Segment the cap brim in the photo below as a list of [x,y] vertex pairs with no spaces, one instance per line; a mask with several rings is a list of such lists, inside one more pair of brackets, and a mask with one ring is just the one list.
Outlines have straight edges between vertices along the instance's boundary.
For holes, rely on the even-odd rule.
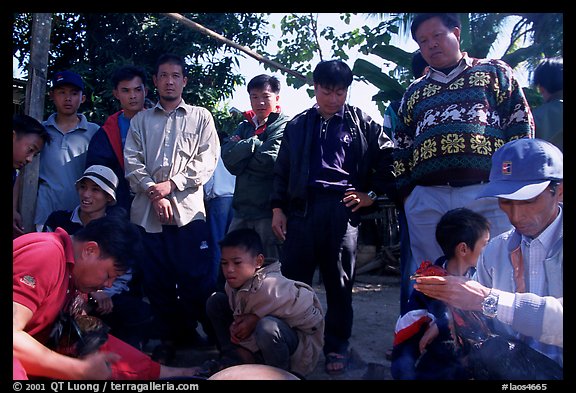
[[546,189],[550,183],[550,180],[540,181],[533,183],[506,181],[491,181],[485,185],[476,198],[491,197],[501,198],[515,200],[527,200],[536,197]]

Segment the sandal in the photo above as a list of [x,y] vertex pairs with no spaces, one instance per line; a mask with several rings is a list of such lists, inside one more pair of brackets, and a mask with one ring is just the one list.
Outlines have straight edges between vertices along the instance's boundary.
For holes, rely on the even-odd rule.
[[[326,373],[330,375],[337,375],[341,374],[345,372],[348,366],[349,362],[349,358],[348,354],[342,354],[334,352],[331,352],[326,355],[325,368]],[[337,364],[341,367],[334,368]]]

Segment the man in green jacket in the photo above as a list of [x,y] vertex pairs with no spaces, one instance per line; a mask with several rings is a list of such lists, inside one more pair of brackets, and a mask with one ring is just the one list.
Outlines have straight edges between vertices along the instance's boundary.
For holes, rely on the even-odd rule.
[[277,239],[272,230],[272,211],[270,203],[270,192],[272,188],[273,170],[282,139],[284,128],[290,117],[281,112],[279,104],[280,82],[276,77],[263,74],[252,78],[247,86],[252,109],[243,113],[245,120],[240,123],[228,142],[222,146],[222,159],[228,171],[237,177],[233,199],[233,217],[228,232],[241,228],[252,228],[259,234],[264,244],[264,254],[272,258],[279,259],[281,242]]

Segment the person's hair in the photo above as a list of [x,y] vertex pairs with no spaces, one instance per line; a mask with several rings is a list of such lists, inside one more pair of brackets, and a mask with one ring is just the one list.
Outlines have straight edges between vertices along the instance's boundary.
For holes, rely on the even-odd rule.
[[464,242],[472,251],[476,243],[485,232],[490,230],[490,225],[488,220],[482,215],[467,208],[457,208],[447,211],[441,218],[436,227],[435,235],[436,239],[442,250],[446,258],[451,259],[455,254],[455,250],[457,245]]
[[100,246],[101,258],[113,258],[115,267],[120,271],[126,271],[134,266],[135,261],[142,256],[142,250],[141,235],[137,226],[126,219],[126,217],[120,214],[111,214],[92,220],[85,226],[79,230],[73,235],[75,240],[85,242],[90,241],[94,241]]
[[159,70],[160,66],[164,64],[171,64],[178,65],[182,68],[182,72],[183,76],[187,76],[187,69],[186,64],[184,60],[181,56],[171,53],[165,53],[160,56],[157,61],[155,67],[155,75],[157,75]]
[[256,256],[263,253],[263,246],[261,238],[255,230],[251,228],[242,228],[228,232],[219,243],[221,249],[225,247],[239,247],[243,248],[253,256]]
[[563,89],[563,57],[556,57],[554,58],[548,58],[543,60],[536,68],[534,72],[533,83],[537,86],[539,85],[546,89],[548,93],[553,94]]
[[450,29],[452,29],[456,27],[461,28],[461,24],[458,13],[422,13],[416,15],[411,25],[411,34],[414,41],[417,41],[416,36],[416,32],[421,24],[426,21],[432,18],[437,17],[441,20],[444,26]]
[[276,94],[280,94],[280,82],[275,76],[265,75],[267,74],[262,74],[256,76],[249,81],[247,88],[248,93],[250,93],[252,89],[263,89],[269,86],[271,91]]
[[347,64],[341,60],[337,59],[332,60],[326,60],[318,63],[313,72],[313,82],[323,87],[332,88],[347,88],[352,84],[353,78],[353,73]]
[[44,126],[37,120],[30,116],[23,114],[13,114],[13,129],[16,133],[18,138],[25,135],[34,134],[39,136],[43,141],[45,145],[51,142],[52,138]]
[[424,59],[420,50],[417,50],[413,55],[412,57],[411,66],[412,73],[414,77],[415,78],[419,78],[423,75],[425,70],[428,65],[427,61]]
[[125,65],[115,70],[111,77],[111,81],[113,88],[117,88],[119,83],[122,81],[129,81],[136,77],[140,77],[142,82],[145,87],[147,83],[146,74],[143,68],[133,65]]

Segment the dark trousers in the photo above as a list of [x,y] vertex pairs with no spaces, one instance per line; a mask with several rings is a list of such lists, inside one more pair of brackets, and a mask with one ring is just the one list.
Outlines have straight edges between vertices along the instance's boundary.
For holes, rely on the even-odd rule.
[[400,263],[401,279],[400,302],[400,315],[404,315],[408,311],[407,307],[409,298],[413,288],[413,282],[410,278],[411,274],[411,263],[412,255],[410,247],[410,238],[404,209],[402,208],[396,210],[399,224],[400,244]]
[[199,321],[208,335],[212,334],[211,327],[206,316],[205,309],[206,300],[214,290],[216,283],[216,277],[209,231],[206,222],[201,220],[195,220],[184,226],[165,225],[161,233],[144,233],[144,245],[146,253],[141,262],[141,267],[144,291],[149,300],[156,318],[156,322],[160,327],[159,336],[164,339],[172,339],[177,340],[182,338],[191,337]]
[[122,340],[138,349],[142,349],[142,345],[149,339],[154,337],[153,315],[150,304],[144,301],[142,297],[129,291],[125,291],[112,296],[113,310],[110,314],[95,314],[103,320],[111,329],[110,333]]
[[[253,332],[254,338],[258,347],[258,351],[252,355],[257,362],[287,370],[290,370],[290,357],[297,348],[299,340],[296,330],[291,328],[287,323],[280,319],[270,315],[263,315],[259,320]],[[232,343],[230,335],[230,326],[234,320],[233,313],[228,301],[228,296],[222,292],[215,292],[207,301],[206,307],[208,316],[214,328],[217,344],[222,356],[229,357],[233,359],[237,359],[234,354],[239,346]]]
[[317,192],[309,197],[306,217],[290,214],[287,219],[287,232],[281,259],[283,274],[288,278],[304,282],[311,286],[316,268],[318,267],[326,293],[327,304],[325,315],[325,336],[324,353],[336,352],[343,353],[348,350],[353,322],[352,293],[358,233],[359,217],[341,202],[344,193],[336,192]]

